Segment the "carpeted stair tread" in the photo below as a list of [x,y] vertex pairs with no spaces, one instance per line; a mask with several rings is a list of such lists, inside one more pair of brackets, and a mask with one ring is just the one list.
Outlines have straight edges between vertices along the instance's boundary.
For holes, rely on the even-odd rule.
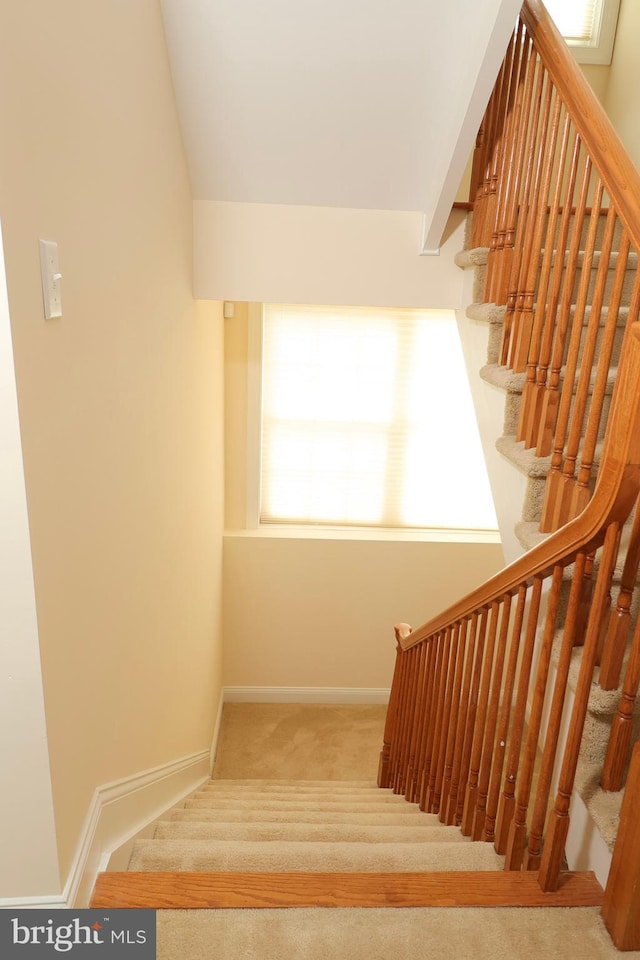
[[382,808],[389,805],[396,806],[401,806],[407,803],[405,798],[387,791],[369,792],[354,792],[333,794],[326,792],[294,791],[276,792],[272,791],[264,793],[259,791],[246,792],[219,791],[212,789],[199,789],[190,795],[191,800],[209,800],[218,802],[228,800],[246,805],[252,803],[260,806],[263,802],[272,803],[291,803],[312,805],[319,802],[325,804],[373,803]]
[[134,845],[129,867],[132,871],[188,871],[201,872],[230,871],[265,871],[269,872],[314,871],[332,872],[343,871],[409,871],[496,870],[502,868],[503,858],[497,855],[490,844],[478,842],[388,843],[312,843],[292,841],[271,842],[187,840],[138,840]]
[[214,809],[204,807],[188,808],[181,807],[172,809],[165,814],[165,819],[173,821],[200,821],[237,823],[242,822],[289,822],[293,819],[299,823],[348,824],[379,826],[416,826],[417,823],[436,826],[440,824],[438,816],[434,814],[421,813],[416,807],[408,805],[406,811],[402,809],[389,812],[376,813],[320,811],[312,809],[302,809],[295,811],[295,817],[288,811],[245,808],[240,810],[232,808]]
[[612,945],[597,908],[505,908],[491,910],[481,907],[445,908],[357,908],[342,910],[322,910],[306,908],[294,910],[162,910],[157,915],[158,960],[166,960],[223,957],[227,960],[281,960],[288,957],[297,960],[384,960],[388,957],[449,960],[546,960],[584,957],[590,960],[613,960],[621,956]]
[[[372,801],[355,802],[323,801],[311,804],[299,799],[292,799],[288,801],[268,799],[262,802],[238,800],[233,806],[237,809],[251,809],[288,811],[292,812],[311,808],[321,812],[347,812],[372,813],[396,810],[396,804]],[[210,799],[199,797],[194,797],[184,802],[186,809],[224,809],[229,807],[230,803],[229,798],[223,799]],[[397,806],[404,811],[409,811],[410,805],[403,799]],[[416,815],[420,813],[417,807]]]
[[239,823],[162,821],[157,824],[153,839],[211,839],[267,841],[342,842],[388,843],[399,842],[457,842],[464,839],[458,829],[442,825],[398,826],[370,826],[364,825],[285,822],[279,823]]
[[334,781],[320,780],[270,779],[249,779],[245,780],[231,779],[210,779],[205,786],[217,789],[229,789],[235,791],[255,791],[268,792],[272,790],[280,792],[284,789],[293,788],[297,791],[304,791],[308,790],[332,793],[343,791],[351,792],[365,790],[384,793],[373,780]]

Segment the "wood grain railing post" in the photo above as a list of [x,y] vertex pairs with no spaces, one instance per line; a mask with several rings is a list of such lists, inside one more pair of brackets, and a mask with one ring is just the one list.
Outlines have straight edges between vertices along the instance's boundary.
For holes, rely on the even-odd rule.
[[602,916],[616,947],[622,951],[640,950],[640,819],[637,814],[640,797],[640,742],[634,747],[630,770],[620,816],[620,824],[604,897]]
[[474,734],[471,751],[467,786],[465,796],[461,828],[463,834],[468,836],[472,834],[478,790],[478,782],[488,706],[489,694],[493,665],[494,652],[499,616],[499,602],[494,602],[490,608],[488,638],[485,646],[478,697]]
[[519,870],[523,863],[526,841],[528,811],[541,727],[553,641],[555,635],[563,573],[563,567],[559,564],[555,566],[548,598],[543,636],[539,647],[534,689],[528,722],[526,744],[517,786],[514,815],[510,829],[505,859],[505,870]]
[[447,825],[455,824],[458,805],[458,795],[464,788],[461,784],[463,753],[466,733],[472,677],[479,621],[479,614],[475,612],[471,615],[464,655],[464,668],[455,738],[450,788],[445,815],[445,821]]
[[462,825],[463,815],[465,807],[470,765],[475,734],[480,684],[483,665],[488,621],[489,615],[488,608],[484,607],[481,612],[471,682],[467,715],[467,724],[465,732],[460,771],[460,788],[458,793],[455,819],[456,825]]
[[633,734],[633,715],[640,682],[640,619],[637,620],[622,690],[616,714],[613,719],[601,779],[601,785],[605,791],[617,791],[622,788],[625,770]]
[[527,594],[526,584],[519,586],[516,612],[511,633],[510,647],[500,713],[497,730],[494,755],[491,767],[491,777],[482,837],[483,841],[495,842],[495,834],[497,813],[512,712],[512,700],[515,683]]
[[455,653],[455,666],[452,693],[451,710],[449,716],[441,796],[439,808],[439,815],[441,822],[445,823],[447,819],[452,782],[454,761],[458,734],[458,720],[461,708],[463,677],[467,646],[467,630],[469,621],[464,619],[460,622]]
[[558,748],[570,667],[574,645],[582,575],[586,559],[585,553],[580,552],[576,558],[568,604],[567,618],[564,625],[549,716],[544,736],[544,746],[535,803],[524,861],[524,869],[538,869],[541,861],[543,834],[548,807],[552,779]]
[[488,794],[494,756],[497,722],[503,683],[503,676],[510,622],[511,595],[507,594],[501,605],[501,613],[500,628],[493,672],[491,679],[491,687],[488,697],[488,705],[479,771],[477,795],[471,832],[472,839],[480,840],[483,834],[487,810]]
[[586,714],[598,649],[602,606],[605,600],[616,558],[620,527],[619,522],[612,522],[607,528],[594,595],[593,603],[581,661],[578,680],[560,775],[555,806],[549,817],[550,824],[548,828],[538,876],[541,888],[546,891],[558,889],[569,826],[569,810]]

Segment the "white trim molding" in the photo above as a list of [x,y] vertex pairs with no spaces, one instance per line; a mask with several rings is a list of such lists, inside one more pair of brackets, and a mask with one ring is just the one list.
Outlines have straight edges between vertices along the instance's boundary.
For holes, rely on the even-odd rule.
[[329,687],[280,687],[258,686],[224,686],[223,691],[224,702],[248,703],[316,703],[339,704],[388,704],[390,688],[351,688]]
[[19,898],[0,898],[0,909],[11,909],[15,910],[28,909],[41,909],[46,910],[63,909],[68,906],[67,902],[63,895],[57,895],[40,897],[34,896]]
[[119,847],[179,800],[209,778],[211,750],[204,750],[100,786],[96,788],[83,828],[76,853],[63,895],[64,903],[58,906],[86,907],[99,870],[104,868],[111,852]]

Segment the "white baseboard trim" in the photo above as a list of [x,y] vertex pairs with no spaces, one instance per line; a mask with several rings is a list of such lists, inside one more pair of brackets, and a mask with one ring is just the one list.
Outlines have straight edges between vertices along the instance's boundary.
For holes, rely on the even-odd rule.
[[209,778],[211,750],[204,750],[97,787],[95,791],[83,828],[77,850],[63,894],[64,905],[81,908],[87,906],[98,872],[103,869],[110,853],[138,833],[165,810]]
[[258,686],[224,686],[223,691],[224,702],[249,703],[316,703],[339,704],[388,704],[390,688],[351,688],[329,687],[280,687]]
[[0,898],[0,909],[11,909],[15,910],[28,909],[34,909],[53,910],[66,908],[68,905],[64,897],[60,894],[59,896],[39,897],[7,898]]

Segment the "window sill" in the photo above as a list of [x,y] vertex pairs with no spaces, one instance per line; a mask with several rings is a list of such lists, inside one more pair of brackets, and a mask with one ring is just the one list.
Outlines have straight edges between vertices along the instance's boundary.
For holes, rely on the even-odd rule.
[[389,529],[367,528],[319,527],[273,524],[250,529],[225,529],[224,537],[246,538],[320,540],[346,540],[369,541],[414,542],[502,543],[498,530],[472,530],[439,528],[425,529]]

